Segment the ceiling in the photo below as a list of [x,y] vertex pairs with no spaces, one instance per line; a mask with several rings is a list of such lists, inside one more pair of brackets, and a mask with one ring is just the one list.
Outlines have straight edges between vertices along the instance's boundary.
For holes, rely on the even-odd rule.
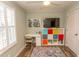
[[67,9],[68,7],[74,3],[74,1],[51,1],[51,4],[47,6],[43,5],[43,1],[17,1],[14,3],[16,3],[23,8],[28,12],[52,12],[63,11]]

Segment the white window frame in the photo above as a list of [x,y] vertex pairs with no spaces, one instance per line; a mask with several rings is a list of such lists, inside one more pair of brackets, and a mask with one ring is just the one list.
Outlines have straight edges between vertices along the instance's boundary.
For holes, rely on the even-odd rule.
[[[8,43],[8,45],[2,49],[0,51],[0,55],[7,51],[8,50],[16,45],[17,41],[18,40],[15,41],[11,44]],[[0,3],[1,4],[2,4],[6,6],[8,8],[9,8],[13,9],[14,13],[14,21],[15,33],[15,39],[17,39],[16,36],[16,26],[15,22],[16,24],[15,19],[15,9],[1,2]],[[8,31],[8,25],[5,26],[5,27],[7,30],[6,31],[9,36]],[[7,14],[6,16],[7,13],[5,11],[5,16],[4,16],[6,22],[8,20],[6,20],[7,18],[6,19]],[[9,43],[9,38],[7,39],[8,41]],[[4,23],[6,24],[7,22]],[[9,37],[8,35],[7,37]]]

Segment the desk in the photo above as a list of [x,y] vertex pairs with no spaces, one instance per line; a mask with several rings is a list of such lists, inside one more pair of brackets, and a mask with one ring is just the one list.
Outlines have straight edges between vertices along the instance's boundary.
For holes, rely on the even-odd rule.
[[27,34],[26,33],[25,38],[30,37],[35,37],[36,46],[41,46],[41,35],[37,34]]

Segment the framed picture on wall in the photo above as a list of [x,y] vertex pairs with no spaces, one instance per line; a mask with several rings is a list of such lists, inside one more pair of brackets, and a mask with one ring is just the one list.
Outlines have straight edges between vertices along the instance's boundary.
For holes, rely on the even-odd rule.
[[33,19],[29,19],[28,22],[28,27],[40,27],[40,22],[41,24],[40,19],[35,18]]
[[30,18],[28,21],[28,27],[32,27],[32,20]]

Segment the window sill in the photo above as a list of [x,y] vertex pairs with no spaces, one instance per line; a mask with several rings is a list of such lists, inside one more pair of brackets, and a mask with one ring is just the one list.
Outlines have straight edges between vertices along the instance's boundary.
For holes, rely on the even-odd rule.
[[0,55],[4,53],[17,44],[16,43],[15,41],[14,43],[13,43],[6,47],[1,50],[0,51]]

